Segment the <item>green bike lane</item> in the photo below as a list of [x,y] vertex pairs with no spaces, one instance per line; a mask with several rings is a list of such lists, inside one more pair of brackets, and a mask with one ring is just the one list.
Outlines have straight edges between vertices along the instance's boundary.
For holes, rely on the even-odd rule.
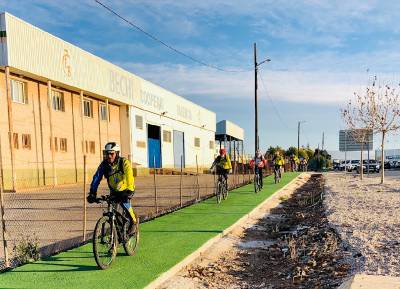
[[87,289],[130,288],[143,288],[163,273],[181,261],[210,239],[223,231],[253,209],[259,204],[299,175],[298,173],[285,173],[279,184],[273,184],[273,177],[264,178],[264,189],[257,194],[254,193],[252,184],[230,191],[228,199],[217,205],[214,197],[191,206],[142,224],[138,253],[134,257],[125,256],[121,247],[114,264],[107,270],[99,270],[96,265],[93,256],[91,243],[82,246],[39,261],[34,263],[25,265],[7,272],[0,274],[0,289],[24,289],[29,288],[52,289],[59,289],[82,288]]

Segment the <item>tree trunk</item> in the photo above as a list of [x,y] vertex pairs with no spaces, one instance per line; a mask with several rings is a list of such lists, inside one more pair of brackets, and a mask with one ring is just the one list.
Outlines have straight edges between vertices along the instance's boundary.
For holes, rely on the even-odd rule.
[[385,176],[384,172],[385,168],[384,167],[385,159],[384,148],[385,132],[382,132],[382,136],[381,151],[382,149],[381,158],[381,165],[382,163],[381,172],[381,184],[385,183],[384,182],[384,174]]
[[361,145],[361,149],[360,164],[360,179],[363,180],[363,142]]

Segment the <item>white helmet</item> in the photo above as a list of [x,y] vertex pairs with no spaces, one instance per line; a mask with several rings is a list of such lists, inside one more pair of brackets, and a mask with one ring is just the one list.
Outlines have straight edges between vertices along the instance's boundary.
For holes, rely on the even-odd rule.
[[120,147],[118,143],[114,142],[110,142],[106,144],[104,150],[106,152],[111,151],[120,152]]

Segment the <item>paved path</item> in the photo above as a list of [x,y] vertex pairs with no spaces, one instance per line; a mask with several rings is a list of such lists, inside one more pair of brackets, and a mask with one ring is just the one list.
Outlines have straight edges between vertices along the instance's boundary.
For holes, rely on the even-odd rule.
[[39,288],[44,289],[83,288],[87,289],[124,288],[143,288],[162,273],[166,271],[198,248],[208,240],[224,230],[250,211],[269,196],[294,178],[298,173],[287,173],[280,184],[276,185],[272,183],[272,178],[267,178],[264,190],[255,195],[251,184],[230,192],[229,199],[217,205],[214,198],[202,202],[156,219],[141,226],[141,241],[138,253],[135,257],[125,257],[121,250],[114,265],[109,270],[103,271],[97,269],[93,257],[91,244],[86,245],[60,254],[35,263],[23,266],[1,275],[0,282],[0,288]]

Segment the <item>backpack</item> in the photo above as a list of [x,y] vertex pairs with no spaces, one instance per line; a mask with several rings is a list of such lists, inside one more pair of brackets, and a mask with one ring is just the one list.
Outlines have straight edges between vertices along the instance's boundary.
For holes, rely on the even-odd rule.
[[105,172],[104,174],[107,179],[112,175],[113,175],[117,173],[123,173],[123,169],[124,163],[125,158],[121,157],[118,157],[118,166],[117,170],[110,174],[110,167],[106,160],[103,161],[103,165],[106,166]]

